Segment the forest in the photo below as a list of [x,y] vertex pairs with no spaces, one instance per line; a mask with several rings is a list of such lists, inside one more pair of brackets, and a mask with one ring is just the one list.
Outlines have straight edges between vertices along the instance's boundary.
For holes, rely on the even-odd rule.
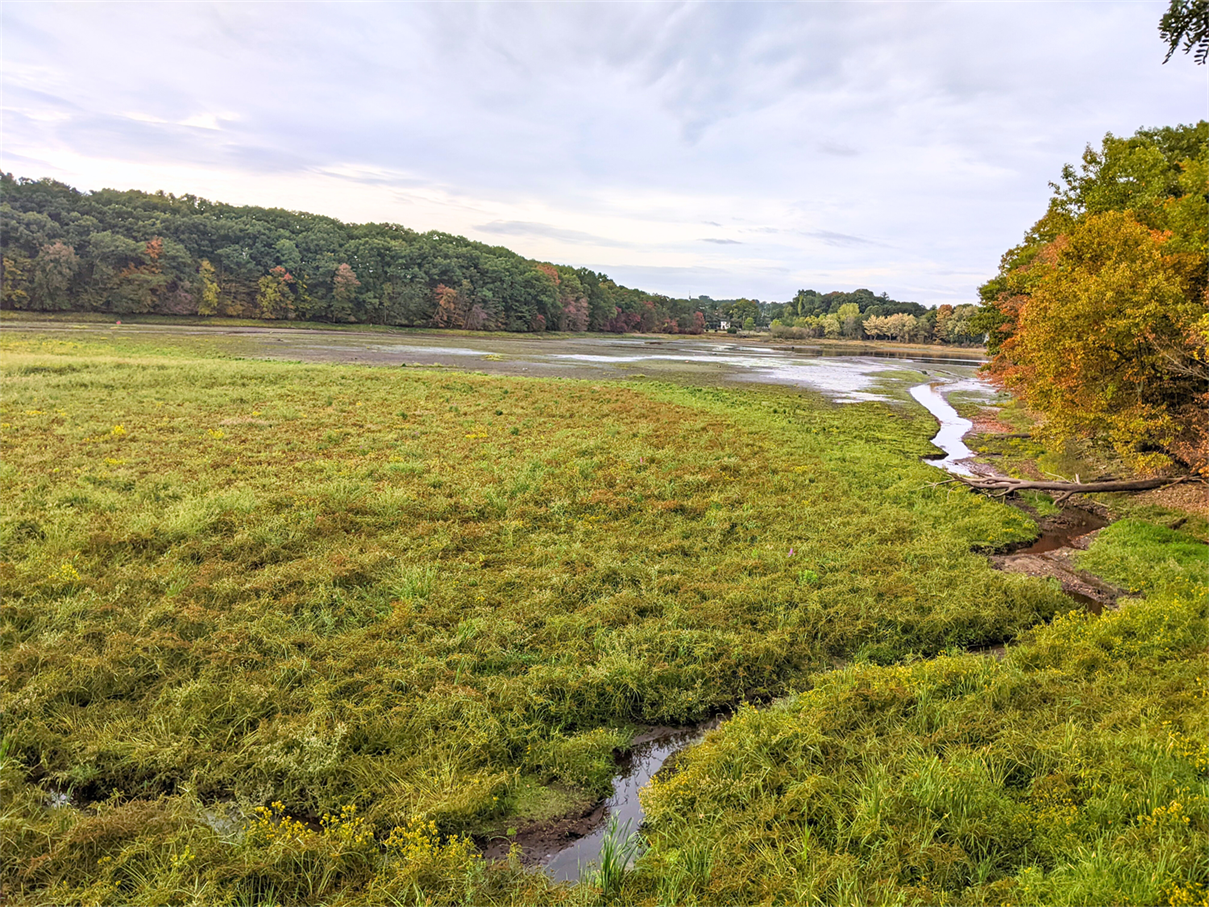
[[33,180],[0,174],[0,241],[3,245],[3,308],[17,310],[240,317],[481,330],[700,333],[707,329],[765,329],[790,337],[877,338],[950,342],[980,342],[960,313],[950,320],[951,306],[933,310],[861,288],[853,292],[801,290],[790,303],[772,303],[751,299],[675,298],[622,286],[590,269],[529,260],[508,249],[440,232],[420,233],[395,224],[350,224],[314,214],[216,203],[190,195],[107,190],[86,193],[49,179]]
[[944,304],[931,309],[914,302],[897,302],[884,294],[877,296],[867,289],[859,289],[854,292],[821,294],[812,290],[800,290],[791,302],[775,307],[776,314],[771,323],[772,334],[777,337],[800,339],[822,338],[855,340],[866,339],[965,345],[982,345],[985,334],[972,320],[978,307],[971,304],[955,306]]

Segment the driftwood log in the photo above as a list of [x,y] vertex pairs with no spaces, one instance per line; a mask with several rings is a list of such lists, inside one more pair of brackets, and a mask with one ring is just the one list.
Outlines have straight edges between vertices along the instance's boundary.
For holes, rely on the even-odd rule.
[[976,489],[1004,496],[1021,491],[1031,490],[1047,492],[1057,492],[1055,503],[1062,503],[1075,493],[1145,491],[1190,482],[1206,482],[1205,478],[1197,475],[1183,475],[1174,477],[1160,477],[1140,479],[1080,482],[1076,475],[1076,481],[1038,481],[999,476],[954,476],[958,480]]

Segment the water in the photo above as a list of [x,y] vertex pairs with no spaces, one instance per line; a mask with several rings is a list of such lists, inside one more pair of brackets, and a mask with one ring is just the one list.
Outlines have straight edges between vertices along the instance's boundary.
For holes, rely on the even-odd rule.
[[615,819],[617,828],[624,834],[637,832],[644,818],[644,812],[639,799],[639,793],[663,766],[669,757],[684,748],[700,740],[708,727],[716,726],[717,721],[708,724],[674,732],[634,747],[626,759],[622,769],[613,780],[613,793],[605,803],[604,817],[599,827],[552,856],[544,865],[545,872],[558,881],[577,881],[586,869],[597,861],[607,832],[610,818]]
[[971,350],[955,350],[952,356],[910,350],[826,347],[803,343],[774,347],[711,335],[659,338],[610,336],[549,338],[536,335],[457,334],[456,338],[434,332],[384,333],[263,326],[233,327],[157,324],[114,325],[93,323],[29,322],[6,326],[6,330],[25,330],[212,338],[215,347],[241,357],[398,367],[403,366],[439,367],[502,374],[614,380],[641,376],[680,383],[714,385],[731,382],[753,382],[795,386],[822,393],[834,402],[892,401],[924,371],[941,372],[946,381],[970,378],[981,361]]
[[974,457],[974,452],[965,445],[962,437],[974,427],[972,421],[961,417],[942,395],[934,384],[922,384],[911,388],[910,395],[937,418],[940,424],[939,430],[931,442],[946,454],[942,459],[929,459],[930,463],[953,474],[970,476],[974,474],[972,469],[965,463]]
[[1090,512],[1076,508],[1068,507],[1063,509],[1061,524],[1041,531],[1039,538],[1029,546],[1015,553],[1022,555],[1039,554],[1070,547],[1073,540],[1107,526],[1108,520]]

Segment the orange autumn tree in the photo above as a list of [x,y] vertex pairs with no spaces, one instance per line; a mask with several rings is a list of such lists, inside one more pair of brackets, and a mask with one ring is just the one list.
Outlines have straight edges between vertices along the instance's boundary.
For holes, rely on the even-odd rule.
[[1046,415],[1050,434],[1104,439],[1135,467],[1147,471],[1165,468],[1175,458],[1192,467],[1204,467],[1206,381],[1204,338],[1196,328],[1205,306],[1188,296],[1184,281],[1164,254],[1170,235],[1151,231],[1126,212],[1108,212],[1085,218],[1051,244],[1052,266],[1046,269],[1019,312],[1015,333],[1002,344],[998,376],[1032,408]]
[[1101,151],[1087,150],[1081,173],[1068,166],[1047,212],[1020,245],[1005,255],[999,275],[982,288],[981,327],[990,334],[991,375],[1045,418],[1040,432],[1054,439],[1079,437],[1114,448],[1130,467],[1148,473],[1185,469],[1209,474],[1209,370],[1206,359],[1209,318],[1205,304],[1209,275],[1209,210],[1209,123],[1141,132],[1127,140],[1108,136]]

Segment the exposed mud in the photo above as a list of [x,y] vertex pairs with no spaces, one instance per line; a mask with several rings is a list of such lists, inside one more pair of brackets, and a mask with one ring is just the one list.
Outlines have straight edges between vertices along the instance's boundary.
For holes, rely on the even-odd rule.
[[424,330],[323,329],[282,326],[205,325],[165,322],[125,324],[90,322],[20,320],[5,322],[5,331],[123,337],[136,336],[201,344],[210,349],[245,358],[388,367],[445,368],[514,376],[563,377],[596,380],[649,379],[710,386],[752,382],[799,387],[817,392],[835,402],[896,401],[905,381],[917,381],[920,374],[943,373],[951,378],[971,376],[983,361],[972,350],[955,350],[950,356],[935,348],[899,348],[893,344],[765,346],[767,341],[713,334],[648,337],[643,335],[512,335]]
[[[1016,499],[1009,499],[1009,503],[1027,512],[1038,521],[1039,537],[1010,551],[993,553],[990,557],[991,564],[1002,571],[1056,580],[1067,595],[1083,605],[1092,613],[1099,614],[1106,607],[1113,608],[1123,594],[1122,590],[1075,566],[1074,559],[1076,550],[1086,550],[1095,534],[1109,523],[1107,512],[1102,507],[1086,501],[1066,505],[1058,515],[1039,517],[1031,507]],[[960,417],[943,397],[944,386],[920,385],[911,389],[911,395],[937,418],[941,426],[932,442],[946,454],[943,458],[925,460],[955,475],[1002,475],[989,464],[973,462],[973,453],[964,442],[964,437],[981,423],[983,434],[989,426],[1008,428],[993,417],[992,410],[984,409],[976,423]]]
[[998,418],[998,410],[994,408],[985,408],[972,417],[973,427],[973,434],[991,434],[995,435],[1017,437],[1022,436],[1015,433],[1013,427]]
[[541,821],[528,823],[518,822],[515,834],[496,836],[479,842],[482,853],[487,860],[497,861],[506,860],[514,844],[521,848],[521,864],[530,868],[540,866],[573,843],[606,824],[605,800],[601,800],[591,805],[581,812]]
[[1078,551],[1087,550],[1096,534],[1110,522],[1099,514],[1076,507],[1066,507],[1060,515],[1039,519],[1041,534],[1036,541],[1014,552],[992,555],[989,559],[996,568],[1007,572],[1055,579],[1067,595],[1084,605],[1091,613],[1098,614],[1105,608],[1114,608],[1125,591],[1075,566],[1074,559]]

